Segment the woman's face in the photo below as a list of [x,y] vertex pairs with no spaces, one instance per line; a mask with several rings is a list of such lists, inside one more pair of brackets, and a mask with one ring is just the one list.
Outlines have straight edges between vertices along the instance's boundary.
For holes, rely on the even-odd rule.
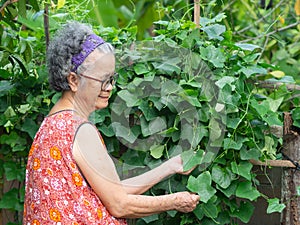
[[97,51],[93,51],[85,60],[84,65],[86,68],[85,72],[79,75],[81,80],[81,84],[76,95],[78,97],[76,101],[79,102],[80,106],[90,113],[95,110],[104,108],[108,106],[108,102],[113,86],[109,83],[105,89],[104,85],[109,78],[114,75],[115,69],[115,56],[111,53],[101,53]]

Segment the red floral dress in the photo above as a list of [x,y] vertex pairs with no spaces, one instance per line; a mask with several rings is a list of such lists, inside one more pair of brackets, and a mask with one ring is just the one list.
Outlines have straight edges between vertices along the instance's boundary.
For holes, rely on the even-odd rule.
[[94,224],[101,225],[127,225],[126,220],[114,218],[103,205],[98,197],[85,180],[72,156],[72,149],[74,137],[79,126],[86,121],[70,110],[66,110],[46,117],[36,135],[29,153],[28,162],[26,172],[26,183],[23,224],[30,225],[46,224],[69,225],[90,225]]

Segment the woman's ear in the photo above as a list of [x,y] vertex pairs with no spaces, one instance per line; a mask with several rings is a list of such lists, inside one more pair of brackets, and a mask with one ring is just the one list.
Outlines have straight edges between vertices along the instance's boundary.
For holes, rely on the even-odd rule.
[[72,72],[70,72],[67,77],[67,79],[69,86],[71,90],[71,91],[76,92],[78,90],[79,82],[78,75],[76,73]]

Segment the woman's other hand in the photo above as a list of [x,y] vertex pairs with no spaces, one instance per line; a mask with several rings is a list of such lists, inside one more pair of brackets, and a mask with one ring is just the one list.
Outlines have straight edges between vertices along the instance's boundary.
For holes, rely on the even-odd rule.
[[189,192],[185,192],[187,191],[183,192],[174,193],[175,197],[175,208],[176,210],[181,212],[186,213],[190,212],[194,210],[198,204],[200,199],[200,196],[196,194]]

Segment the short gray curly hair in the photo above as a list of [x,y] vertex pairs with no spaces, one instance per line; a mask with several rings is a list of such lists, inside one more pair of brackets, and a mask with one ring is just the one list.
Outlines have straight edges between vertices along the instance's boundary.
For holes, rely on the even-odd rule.
[[[62,29],[58,30],[55,36],[51,41],[47,49],[47,63],[49,74],[49,83],[52,88],[56,91],[60,92],[65,91],[70,89],[67,79],[67,77],[71,70],[72,66],[71,60],[73,56],[77,54],[82,50],[81,46],[87,36],[94,33],[91,27],[85,24],[74,21],[71,21],[63,26]],[[108,43],[104,43],[96,48],[98,51],[106,53],[114,53],[114,48]],[[84,65],[78,67],[76,73],[82,73],[85,69]]]

